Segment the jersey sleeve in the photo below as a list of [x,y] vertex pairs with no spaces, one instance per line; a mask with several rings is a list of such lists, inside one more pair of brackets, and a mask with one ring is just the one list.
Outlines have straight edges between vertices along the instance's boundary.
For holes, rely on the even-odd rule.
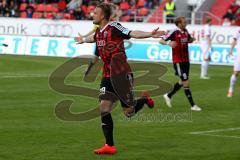
[[163,36],[163,39],[166,41],[170,41],[168,40],[173,41],[174,41],[174,38],[175,30],[170,30],[172,31],[167,32],[167,34]]
[[131,31],[128,29],[124,27],[119,23],[118,22],[114,22],[110,24],[113,28],[114,26],[114,31],[116,34],[117,35],[123,38],[124,39],[130,39],[131,38],[130,35]]

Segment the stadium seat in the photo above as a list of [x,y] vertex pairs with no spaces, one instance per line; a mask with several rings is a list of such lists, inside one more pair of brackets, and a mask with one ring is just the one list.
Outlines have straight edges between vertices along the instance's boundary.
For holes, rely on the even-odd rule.
[[143,8],[139,9],[139,14],[138,12],[139,16],[147,16],[149,11],[148,10],[147,8]]
[[65,18],[63,19],[72,19],[72,18],[71,14],[67,13],[65,13],[63,17]]
[[53,15],[50,11],[48,14],[47,12],[45,18],[48,19],[53,19]]
[[38,4],[36,10],[38,12],[44,12],[45,8],[45,5],[43,4]]
[[137,5],[138,8],[144,7],[145,5],[145,0],[138,0]]
[[41,12],[34,12],[33,17],[33,18],[38,19],[39,18],[43,18],[43,13]]
[[45,10],[47,12],[52,12],[54,9],[53,5],[49,4],[47,4]]
[[20,6],[19,10],[22,11],[24,11],[28,5],[27,3],[21,3]]
[[24,11],[20,13],[20,17],[23,18],[27,18],[27,13]]
[[129,22],[131,18],[131,17],[127,15],[128,16],[124,16],[120,17],[120,21],[127,22]]
[[120,8],[122,10],[126,10],[130,9],[130,6],[128,2],[121,2],[120,5],[119,9]]
[[66,0],[60,0],[58,3],[58,9],[61,11],[65,10],[67,5],[65,1]]
[[86,5],[82,5],[81,8],[84,13],[87,13],[87,9],[88,10]]

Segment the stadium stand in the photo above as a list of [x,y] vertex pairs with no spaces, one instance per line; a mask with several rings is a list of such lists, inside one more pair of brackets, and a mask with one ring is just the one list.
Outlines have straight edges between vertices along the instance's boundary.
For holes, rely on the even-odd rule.
[[[66,19],[87,20],[91,20],[93,13],[95,7],[99,1],[81,0],[12,0],[8,1],[4,0],[0,0],[0,17],[12,17],[31,18],[40,19],[38,18],[57,19]],[[142,21],[150,14],[150,10],[155,8],[158,4],[158,0],[131,0],[115,1],[117,0],[109,1],[104,2],[111,2],[117,4],[120,11],[118,13],[120,20],[127,21]],[[10,14],[10,7],[14,9],[14,15]]]
[[[40,19],[42,18],[51,19],[84,20],[92,20],[93,11],[95,7],[99,1],[82,0],[0,0],[0,17],[14,17],[29,18]],[[196,24],[201,24],[206,16],[211,16],[213,20],[213,24],[218,25],[240,25],[240,0],[208,0],[207,2],[203,0],[175,0],[177,5],[176,16],[182,15],[186,17],[189,21],[189,23]],[[164,12],[164,8],[168,0],[103,0],[101,1],[114,3],[118,6],[117,13],[117,20],[128,22],[137,22],[164,23],[166,22]],[[195,16],[193,17],[192,13],[195,13]]]

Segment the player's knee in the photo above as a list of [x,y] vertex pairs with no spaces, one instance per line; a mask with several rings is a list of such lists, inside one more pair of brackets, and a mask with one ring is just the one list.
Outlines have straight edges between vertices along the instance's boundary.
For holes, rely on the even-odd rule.
[[111,110],[112,102],[103,100],[100,102],[100,112],[102,113],[106,112],[110,112]]
[[233,74],[237,77],[239,75],[239,71],[234,71],[234,73]]
[[182,81],[183,86],[185,87],[189,87],[189,80],[184,80],[186,81]]

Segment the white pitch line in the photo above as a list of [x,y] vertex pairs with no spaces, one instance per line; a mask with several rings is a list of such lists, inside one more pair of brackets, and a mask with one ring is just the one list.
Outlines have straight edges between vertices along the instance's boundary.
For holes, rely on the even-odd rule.
[[191,132],[188,134],[198,134],[211,133],[220,132],[229,131],[240,130],[240,127],[236,128],[233,128],[219,129],[214,130],[202,131]]
[[209,134],[197,134],[195,135],[200,135],[211,136],[218,137],[231,138],[235,138],[240,139],[240,136],[235,136],[223,135]]
[[0,80],[2,77],[3,79],[12,78],[33,78],[44,77],[48,77],[49,75],[40,74],[38,75],[12,75],[0,76]]
[[234,136],[226,135],[210,134],[208,133],[213,133],[222,132],[231,131],[240,130],[240,129],[238,126],[237,128],[233,128],[219,129],[214,130],[202,131],[190,132],[187,134],[198,135],[212,136],[216,137],[231,138],[235,138],[240,139],[240,136]]

